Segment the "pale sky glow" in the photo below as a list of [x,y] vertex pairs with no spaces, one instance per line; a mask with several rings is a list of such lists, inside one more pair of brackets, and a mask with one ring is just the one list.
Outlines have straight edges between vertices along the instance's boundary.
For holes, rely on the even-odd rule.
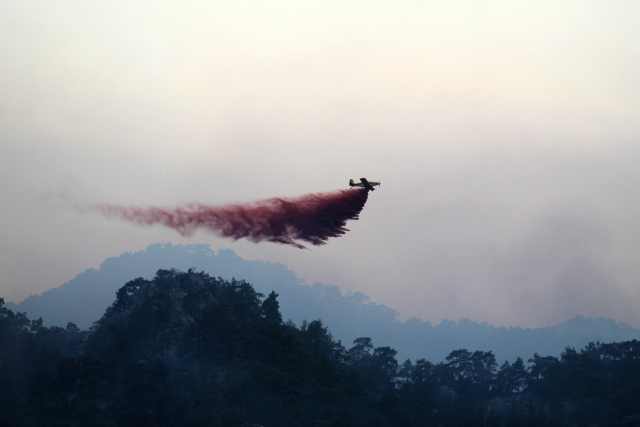
[[[434,1],[293,2],[4,1],[0,5],[0,296],[12,302],[59,285],[107,258],[157,242],[212,244],[213,249],[232,248],[245,258],[282,262],[310,283],[319,281],[362,292],[402,313],[434,322],[465,317],[501,325],[545,326],[579,315],[609,317],[640,327],[640,315],[635,308],[640,298],[640,196],[640,25],[640,3],[629,1],[522,2]],[[359,222],[350,224],[351,233],[312,251],[223,240],[201,232],[189,239],[159,227],[140,227],[70,211],[45,203],[38,194],[63,191],[89,201],[169,206],[192,201],[216,204],[345,188],[348,179],[362,176],[384,182],[381,189],[372,194]]]

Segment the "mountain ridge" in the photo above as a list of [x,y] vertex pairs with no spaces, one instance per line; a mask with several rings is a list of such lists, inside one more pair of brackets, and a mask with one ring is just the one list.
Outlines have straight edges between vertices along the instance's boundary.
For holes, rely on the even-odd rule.
[[159,269],[175,268],[185,271],[191,268],[205,271],[215,277],[243,279],[249,282],[260,292],[266,293],[274,289],[278,293],[283,317],[299,324],[305,320],[321,319],[333,332],[336,338],[348,342],[363,336],[371,337],[381,345],[387,345],[397,349],[401,358],[426,358],[434,362],[443,360],[451,350],[462,348],[486,351],[493,350],[499,361],[528,357],[534,353],[557,355],[567,346],[580,348],[591,342],[617,342],[640,338],[640,330],[611,319],[579,316],[557,325],[540,328],[530,328],[494,326],[465,319],[457,321],[444,319],[435,325],[413,317],[402,322],[397,319],[399,314],[396,310],[374,302],[362,292],[344,292],[336,286],[319,283],[307,284],[283,264],[243,259],[230,249],[213,250],[206,244],[183,245],[153,244],[144,250],[133,253],[128,252],[105,260],[98,269],[89,268],[65,284],[28,298],[18,303],[6,303],[8,309],[27,313],[32,318],[42,317],[45,324],[63,325],[72,322],[85,329],[101,317],[122,284],[138,277],[151,279]]

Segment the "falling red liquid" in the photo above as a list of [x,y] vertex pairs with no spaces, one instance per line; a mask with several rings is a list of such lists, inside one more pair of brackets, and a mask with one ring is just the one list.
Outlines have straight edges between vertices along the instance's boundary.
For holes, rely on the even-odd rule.
[[211,206],[199,204],[189,204],[183,207],[170,208],[152,207],[145,208],[118,206],[107,204],[80,204],[76,202],[69,202],[82,212],[97,211],[108,217],[116,217],[139,224],[161,224],[175,229],[183,236],[191,235],[200,227],[219,236],[235,239],[245,238],[255,243],[265,241],[290,245],[297,248],[306,249],[297,240],[310,243],[317,246],[326,244],[329,238],[338,237],[349,231],[345,226],[347,220],[357,220],[367,200],[369,189],[351,189],[324,193],[310,194],[291,199],[275,198],[244,204],[234,204],[222,206]]

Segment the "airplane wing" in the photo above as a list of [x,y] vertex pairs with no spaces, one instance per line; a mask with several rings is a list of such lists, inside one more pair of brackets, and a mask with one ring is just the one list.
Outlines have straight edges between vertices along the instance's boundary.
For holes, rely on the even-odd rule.
[[372,185],[370,184],[366,178],[360,178],[360,180],[363,186],[368,189],[372,191],[374,191],[374,189]]

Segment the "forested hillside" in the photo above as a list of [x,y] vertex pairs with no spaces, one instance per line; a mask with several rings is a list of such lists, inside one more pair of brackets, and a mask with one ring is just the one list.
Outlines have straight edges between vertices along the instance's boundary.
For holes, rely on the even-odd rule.
[[277,293],[260,294],[247,282],[210,277],[205,272],[160,270],[151,281],[141,278],[127,282],[90,333],[80,331],[75,325],[44,327],[43,323],[7,309],[0,299],[0,426],[425,426],[587,426],[640,425],[640,344],[637,340],[607,344],[592,343],[580,350],[567,347],[559,358],[530,354],[529,365],[521,359],[499,365],[492,351],[453,350],[443,362],[435,364],[423,359],[398,362],[396,349],[386,346],[376,347],[369,337],[359,337],[347,346],[335,340],[320,319],[301,323],[283,322]]
[[186,271],[191,267],[230,280],[234,278],[248,280],[258,291],[266,294],[273,290],[278,293],[283,317],[301,325],[303,320],[321,318],[337,338],[348,343],[361,336],[370,336],[377,344],[396,348],[402,358],[422,358],[434,362],[443,361],[452,350],[464,348],[474,351],[493,351],[499,363],[519,357],[525,358],[536,352],[542,355],[559,356],[567,345],[578,348],[583,347],[591,341],[617,342],[640,338],[640,330],[605,318],[594,319],[578,317],[556,326],[534,329],[497,327],[464,319],[459,321],[445,320],[436,325],[413,318],[402,322],[397,319],[397,310],[372,302],[369,297],[359,292],[344,294],[338,287],[319,283],[307,285],[284,265],[243,259],[231,250],[214,251],[207,245],[187,245],[155,244],[142,251],[124,254],[104,261],[99,269],[89,269],[63,285],[27,299],[18,304],[6,304],[13,311],[25,312],[32,318],[43,317],[45,325],[65,326],[70,321],[84,330],[100,317],[111,303],[116,292],[122,285],[133,277],[153,278],[157,269],[173,267]]

